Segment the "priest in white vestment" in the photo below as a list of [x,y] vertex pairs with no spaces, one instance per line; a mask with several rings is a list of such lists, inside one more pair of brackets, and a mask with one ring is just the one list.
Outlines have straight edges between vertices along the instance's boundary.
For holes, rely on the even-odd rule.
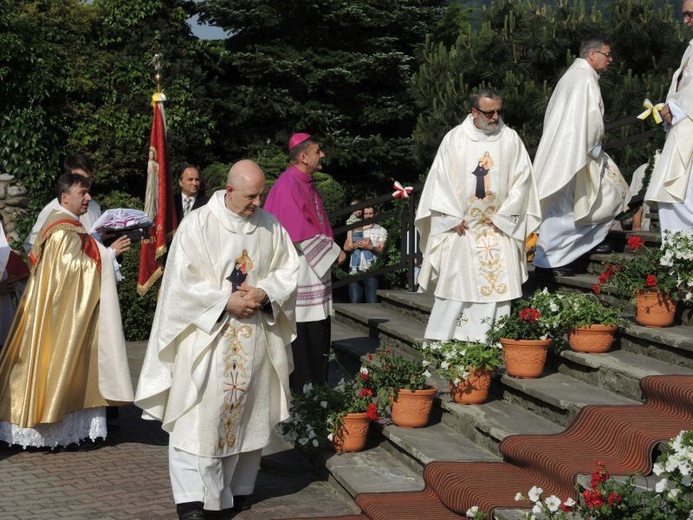
[[[659,159],[655,165],[644,200],[651,205],[657,204],[662,237],[666,231],[674,232],[693,228],[693,184],[690,180],[693,166],[693,40],[691,40],[682,58],[679,68],[675,71],[667,96],[666,103],[661,112],[668,135]],[[693,0],[685,0],[682,5],[683,22],[689,27],[693,27]]]
[[531,162],[523,143],[515,131],[505,126],[501,118],[502,101],[498,93],[489,89],[482,89],[473,95],[471,112],[461,125],[454,128],[444,137],[427,177],[418,207],[415,226],[419,232],[423,259],[418,281],[421,288],[436,295],[424,337],[433,340],[459,339],[484,341],[491,322],[509,313],[511,300],[522,296],[522,283],[528,278],[525,254],[525,239],[540,223],[540,209]]
[[539,196],[541,200],[542,222],[538,232],[538,241],[533,263],[540,269],[546,269],[556,275],[571,275],[582,270],[579,259],[602,243],[606,238],[615,216],[624,209],[629,199],[629,188],[615,164],[601,147],[604,134],[602,98],[598,82],[600,73],[606,71],[612,61],[611,47],[604,39],[596,37],[582,42],[579,55],[557,84],[549,102],[545,116],[543,134],[534,159],[534,168]]
[[88,444],[107,435],[106,406],[126,404],[134,399],[120,312],[112,253],[90,236],[78,219],[88,208],[90,180],[81,175],[68,173],[61,176],[58,181],[60,208],[49,215],[30,254],[31,274],[0,356],[0,441],[24,446],[57,448],[84,442]]
[[169,253],[148,346],[136,394],[136,404],[144,410],[143,418],[161,420],[163,429],[170,433],[169,458],[172,487],[179,517],[188,520],[204,519],[204,510],[217,511],[233,508],[236,495],[246,496],[252,493],[259,466],[262,448],[268,444],[275,425],[289,416],[289,374],[293,368],[290,343],[295,335],[294,314],[299,261],[289,235],[274,217],[259,207],[264,187],[264,175],[255,163],[244,159],[231,167],[225,191],[217,191],[205,206],[189,214],[180,224]]

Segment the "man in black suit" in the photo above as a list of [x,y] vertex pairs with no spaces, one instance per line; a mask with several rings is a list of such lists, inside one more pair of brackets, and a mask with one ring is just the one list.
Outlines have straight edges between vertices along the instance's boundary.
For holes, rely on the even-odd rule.
[[191,211],[205,205],[209,200],[207,196],[200,192],[201,180],[199,171],[197,167],[188,164],[182,170],[179,176],[179,185],[182,193],[174,195],[174,202],[179,223],[185,215]]

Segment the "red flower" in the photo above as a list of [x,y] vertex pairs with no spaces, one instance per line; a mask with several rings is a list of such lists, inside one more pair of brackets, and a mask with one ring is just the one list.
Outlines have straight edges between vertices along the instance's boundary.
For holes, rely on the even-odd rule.
[[636,236],[632,236],[628,238],[627,243],[630,248],[634,251],[635,251],[644,245],[644,240],[642,237]]
[[620,502],[621,502],[622,498],[622,497],[615,492],[613,492],[609,495],[608,499],[608,503],[610,506],[614,506]]
[[571,506],[569,506],[564,503],[560,506],[561,511],[567,512],[571,512],[575,509]]
[[359,374],[360,378],[364,381],[368,381],[369,379],[369,375],[367,373],[361,372]]
[[592,287],[593,292],[596,294],[600,294],[600,285],[599,283],[595,283]]
[[522,320],[527,321],[531,323],[535,323],[540,316],[541,315],[539,311],[535,309],[529,307],[521,310],[520,309],[519,316]]
[[367,388],[362,388],[360,392],[360,397],[368,396],[372,396],[373,394],[372,390]]
[[648,287],[654,287],[658,284],[657,277],[651,274],[646,276],[645,281],[645,285]]
[[375,421],[379,419],[377,411],[377,407],[375,403],[370,403],[365,411],[370,419]]
[[373,355],[372,353],[368,353],[368,360],[371,361],[373,360]]

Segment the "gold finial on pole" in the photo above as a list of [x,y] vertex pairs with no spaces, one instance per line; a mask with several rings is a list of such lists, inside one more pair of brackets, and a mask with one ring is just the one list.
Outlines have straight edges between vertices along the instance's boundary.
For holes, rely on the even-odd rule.
[[157,50],[152,58],[147,65],[153,66],[155,72],[155,76],[157,94],[161,92],[161,80],[162,60],[163,54]]

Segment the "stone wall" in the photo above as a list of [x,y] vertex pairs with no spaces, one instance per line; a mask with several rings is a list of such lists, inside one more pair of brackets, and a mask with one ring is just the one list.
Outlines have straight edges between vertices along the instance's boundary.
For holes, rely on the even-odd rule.
[[19,240],[16,230],[17,221],[21,215],[28,207],[29,199],[26,188],[18,183],[13,175],[0,173],[0,211],[3,217],[3,228],[8,237],[8,240]]

